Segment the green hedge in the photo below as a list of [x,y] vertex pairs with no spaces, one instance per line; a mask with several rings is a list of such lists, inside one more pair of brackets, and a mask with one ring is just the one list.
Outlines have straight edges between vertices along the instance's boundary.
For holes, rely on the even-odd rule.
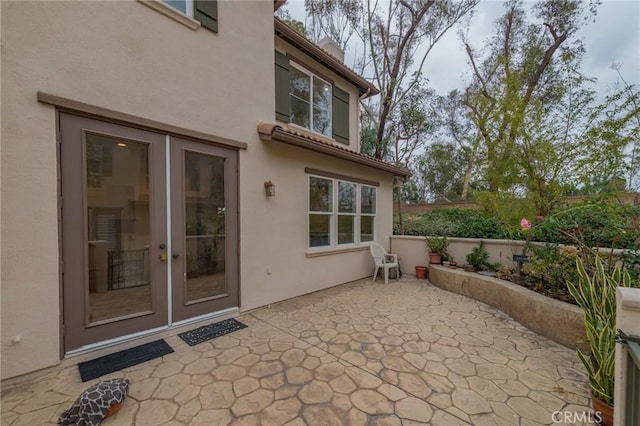
[[[507,238],[504,228],[500,222],[496,219],[479,210],[459,209],[442,209],[419,215],[403,215],[404,229],[404,235],[424,236],[431,235],[471,238],[476,238],[499,239]],[[394,234],[398,234],[398,222],[397,217],[394,220]]]
[[[531,230],[513,232],[513,224],[510,228],[482,210],[456,209],[444,209],[418,215],[404,214],[404,235],[424,236],[429,235],[470,238],[493,239],[515,239],[564,244],[573,244],[571,235],[581,234],[586,244],[593,247],[611,247],[630,250],[637,249],[640,244],[640,206],[625,205],[612,201],[592,201],[588,200],[581,203],[559,208],[540,220],[526,218],[534,224]],[[397,216],[394,220],[394,234],[398,233]]]
[[581,237],[588,246],[595,247],[611,247],[621,249],[635,249],[640,243],[640,206],[627,205],[606,201],[599,201],[593,202],[587,201],[582,203],[566,207],[555,211],[534,226],[531,230],[531,240],[564,244],[574,244],[574,237]]

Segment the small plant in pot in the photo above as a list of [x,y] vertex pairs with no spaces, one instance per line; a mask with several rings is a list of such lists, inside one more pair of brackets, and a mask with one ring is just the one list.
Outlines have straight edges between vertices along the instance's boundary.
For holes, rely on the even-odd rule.
[[457,263],[452,255],[448,255],[449,261],[449,268],[453,269],[457,269]]
[[445,254],[447,248],[449,244],[448,240],[445,235],[445,237],[425,237],[425,242],[429,250],[429,254],[430,264],[442,264],[442,258]]
[[601,419],[600,425],[613,425],[613,401],[615,362],[616,328],[616,287],[634,287],[629,274],[616,265],[611,273],[607,271],[600,257],[595,256],[593,268],[585,267],[583,262],[579,257],[575,258],[578,277],[577,282],[567,282],[570,293],[585,314],[584,320],[587,338],[591,353],[586,355],[577,349],[577,355],[584,365],[587,372],[592,391],[592,403],[594,409]]

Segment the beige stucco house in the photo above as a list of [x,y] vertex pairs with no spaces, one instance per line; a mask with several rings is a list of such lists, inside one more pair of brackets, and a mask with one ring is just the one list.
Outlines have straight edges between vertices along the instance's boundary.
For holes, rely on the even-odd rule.
[[387,246],[392,230],[392,185],[394,176],[406,176],[408,171],[359,154],[359,98],[377,94],[377,89],[342,64],[339,58],[313,44],[274,17],[275,1],[133,1],[93,2],[0,2],[2,57],[1,82],[1,379],[19,376],[204,323],[370,275],[374,269],[367,245],[373,240]]

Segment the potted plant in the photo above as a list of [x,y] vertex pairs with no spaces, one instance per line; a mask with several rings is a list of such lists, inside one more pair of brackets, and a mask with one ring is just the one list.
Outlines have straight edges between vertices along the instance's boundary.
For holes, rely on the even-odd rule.
[[426,279],[428,269],[424,266],[416,266],[415,268],[416,274],[416,278],[419,279]]
[[430,264],[442,264],[442,257],[446,252],[449,243],[446,237],[425,237],[425,242],[429,250],[429,254]]
[[597,416],[601,418],[600,425],[613,425],[613,417],[614,367],[616,336],[616,286],[628,287],[632,286],[630,275],[617,264],[611,272],[606,271],[602,260],[596,255],[594,259],[593,271],[587,271],[581,258],[576,256],[576,263],[578,278],[576,283],[567,282],[570,293],[585,314],[584,320],[587,338],[591,354],[584,354],[578,349],[577,354],[586,369],[592,391],[592,404]]
[[457,263],[452,255],[448,255],[449,261],[449,268],[453,269],[457,269]]

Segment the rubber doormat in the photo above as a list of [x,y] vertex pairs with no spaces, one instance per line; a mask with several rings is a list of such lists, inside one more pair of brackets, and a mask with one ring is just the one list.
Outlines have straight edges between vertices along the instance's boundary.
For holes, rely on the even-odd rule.
[[248,326],[234,319],[228,319],[222,321],[201,327],[182,333],[177,335],[190,346],[193,346],[198,344],[230,333],[247,327]]
[[160,339],[155,341],[111,354],[89,361],[83,362],[78,364],[79,371],[83,382],[95,379],[104,375],[154,359],[174,352],[173,348],[163,339]]

